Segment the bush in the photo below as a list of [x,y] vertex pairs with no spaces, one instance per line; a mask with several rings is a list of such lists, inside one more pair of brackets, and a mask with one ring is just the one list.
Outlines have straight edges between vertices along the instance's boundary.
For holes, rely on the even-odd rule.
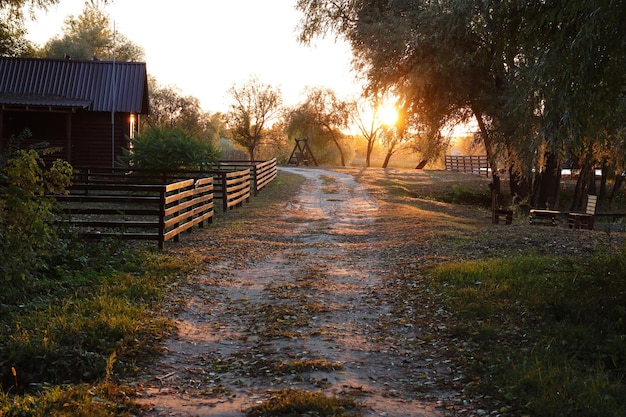
[[53,223],[53,208],[56,201],[51,197],[45,197],[49,193],[57,194],[63,193],[69,184],[72,168],[66,161],[56,160],[50,169],[46,171],[44,162],[36,150],[19,150],[6,163],[2,168],[2,186],[0,186],[0,276],[5,280],[28,277],[32,272],[42,267],[44,255],[57,240],[57,236]]
[[125,149],[123,155],[118,158],[118,163],[124,167],[129,167],[162,170],[183,169],[200,170],[216,163],[219,155],[218,150],[211,144],[197,139],[187,131],[179,128],[170,128],[150,127],[140,135],[131,140],[131,149]]

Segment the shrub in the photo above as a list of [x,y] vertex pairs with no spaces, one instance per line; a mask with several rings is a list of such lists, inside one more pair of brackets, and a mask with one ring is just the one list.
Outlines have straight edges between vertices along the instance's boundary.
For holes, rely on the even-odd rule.
[[123,155],[118,158],[118,163],[124,167],[130,167],[161,170],[182,169],[199,170],[217,163],[219,151],[211,144],[197,139],[186,130],[178,128],[170,128],[150,127],[131,141],[131,149],[125,149]]
[[18,150],[2,168],[2,183],[0,190],[0,275],[5,280],[24,278],[42,266],[43,256],[58,239],[53,224],[53,208],[56,201],[51,197],[45,197],[49,193],[63,193],[69,184],[72,168],[69,163],[57,159],[48,171],[38,151],[32,150]]

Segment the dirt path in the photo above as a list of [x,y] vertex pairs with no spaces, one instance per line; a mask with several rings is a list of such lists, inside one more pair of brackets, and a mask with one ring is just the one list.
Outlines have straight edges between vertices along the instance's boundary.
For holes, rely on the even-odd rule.
[[218,262],[194,278],[195,285],[181,286],[177,291],[185,300],[185,307],[176,318],[178,333],[167,344],[167,353],[139,385],[140,401],[150,406],[147,416],[243,416],[248,408],[267,400],[273,391],[288,388],[321,391],[328,395],[351,395],[363,404],[362,416],[445,416],[442,399],[458,398],[458,392],[437,388],[434,379],[455,378],[449,364],[419,345],[419,330],[403,324],[389,325],[390,306],[385,296],[383,281],[387,268],[378,255],[379,241],[374,224],[380,208],[351,175],[318,169],[284,168],[291,172],[306,176],[306,182],[299,196],[286,204],[265,244],[270,249],[260,257],[251,250],[246,263]]

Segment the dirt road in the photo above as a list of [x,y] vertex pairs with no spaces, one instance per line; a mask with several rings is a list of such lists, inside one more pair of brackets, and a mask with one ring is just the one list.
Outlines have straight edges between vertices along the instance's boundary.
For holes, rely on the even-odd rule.
[[[281,213],[275,213],[276,223],[265,227],[273,232],[250,238],[254,243],[242,262],[212,261],[210,268],[198,272],[189,285],[182,285],[175,290],[185,301],[185,308],[176,316],[177,334],[167,344],[166,354],[139,384],[140,401],[151,408],[146,416],[244,416],[247,409],[268,399],[273,391],[288,388],[322,392],[330,396],[350,395],[363,405],[358,411],[364,416],[440,416],[457,415],[445,410],[444,404],[461,397],[454,389],[443,389],[436,381],[458,377],[447,361],[420,344],[421,329],[389,320],[391,308],[385,294],[383,279],[389,268],[378,254],[383,243],[374,228],[379,206],[351,175],[319,169],[282,168],[306,177],[306,183],[298,196],[285,204]],[[195,242],[196,250],[201,251],[201,244]]]

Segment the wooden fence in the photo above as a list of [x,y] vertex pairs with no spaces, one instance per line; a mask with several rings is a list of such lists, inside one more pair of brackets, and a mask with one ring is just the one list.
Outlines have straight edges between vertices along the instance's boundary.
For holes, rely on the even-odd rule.
[[258,195],[259,191],[270,183],[277,175],[277,164],[276,157],[267,161],[248,161],[242,160],[224,161],[220,161],[217,166],[219,170],[246,169],[250,169],[251,175],[253,194]]
[[214,198],[222,201],[221,210],[225,212],[236,207],[241,206],[244,202],[248,202],[251,196],[251,170],[248,168],[237,170],[225,170],[217,169],[193,171],[191,170],[180,170],[160,171],[159,174],[162,181],[167,182],[189,178],[200,178],[205,176],[209,176],[213,178],[214,192]]
[[445,166],[446,170],[467,173],[489,176],[490,171],[489,164],[487,157],[483,155],[479,156],[467,155],[463,156],[451,155],[445,155]]
[[[215,169],[194,171],[186,170],[164,171],[136,169],[112,168],[75,167],[69,194],[55,196],[60,204],[59,220],[85,238],[96,238],[115,237],[128,240],[157,240],[160,248],[170,239],[178,240],[181,233],[197,225],[202,228],[205,222],[212,223],[217,207],[224,213],[250,200],[253,188],[255,195],[277,176],[276,158],[269,161],[223,161]],[[214,201],[221,201],[221,205],[214,207]]]
[[214,190],[212,177],[184,180],[168,184],[157,184],[130,178],[122,173],[111,172],[99,174],[76,172],[68,194],[55,196],[60,205],[60,220],[76,231],[80,237],[91,239],[113,237],[129,240],[157,240],[160,249],[170,239],[178,240],[181,233],[197,225],[202,228],[205,222],[211,223],[214,215],[213,199]]

